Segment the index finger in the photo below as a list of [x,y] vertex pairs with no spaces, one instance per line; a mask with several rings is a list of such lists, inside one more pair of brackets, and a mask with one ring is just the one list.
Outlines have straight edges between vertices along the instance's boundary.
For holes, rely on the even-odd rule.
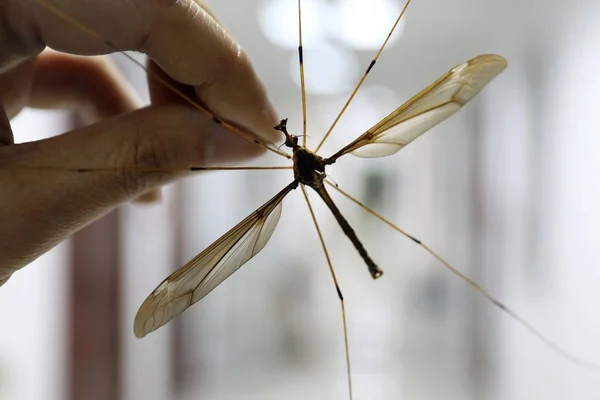
[[[77,54],[99,54],[127,50],[143,51],[170,76],[177,81],[194,87],[200,101],[220,117],[248,129],[266,140],[271,141],[278,137],[272,127],[279,120],[266,94],[264,86],[256,74],[248,58],[239,45],[217,21],[195,0],[156,0],[134,1],[112,0],[33,0],[38,5],[49,5],[70,18],[78,27],[66,21],[48,8],[37,7],[35,14],[35,30],[45,45],[61,51]],[[80,32],[82,27],[89,32]]]

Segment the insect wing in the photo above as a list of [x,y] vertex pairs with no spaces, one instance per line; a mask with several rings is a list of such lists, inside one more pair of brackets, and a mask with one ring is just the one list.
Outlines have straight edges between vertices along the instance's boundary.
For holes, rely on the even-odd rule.
[[405,103],[359,137],[329,158],[334,160],[348,153],[361,157],[381,157],[394,154],[425,132],[452,115],[484,88],[495,77],[506,68],[507,62],[503,57],[496,55],[481,55],[455,67]]
[[280,218],[283,198],[298,184],[294,181],[261,207],[238,224],[190,261],[167,278],[149,295],[139,309],[134,322],[134,332],[137,337],[142,337],[164,325],[204,297],[217,286],[263,249],[270,238]]

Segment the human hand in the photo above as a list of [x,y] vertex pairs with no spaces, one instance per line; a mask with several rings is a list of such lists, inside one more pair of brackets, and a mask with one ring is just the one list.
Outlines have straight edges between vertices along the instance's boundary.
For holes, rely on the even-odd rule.
[[[42,0],[0,0],[0,142],[0,286],[15,271],[29,263],[73,233],[118,205],[179,176],[181,172],[167,170],[194,165],[231,164],[262,153],[262,148],[222,129],[207,116],[185,104],[153,79],[148,79],[153,106],[137,110],[136,100],[107,58],[75,56],[104,54],[120,50],[136,50],[146,53],[162,70],[152,63],[150,69],[177,83],[179,88],[194,95],[219,117],[245,129],[266,142],[275,140],[276,115],[249,61],[237,44],[209,14],[193,0],[166,1],[152,0],[51,0],[51,4],[84,26],[98,33],[108,44],[70,24],[39,4]],[[86,123],[97,123],[43,141],[15,144],[9,120],[25,107],[75,109]],[[111,168],[114,172],[78,173],[77,168]],[[69,54],[43,51],[46,46]],[[155,172],[139,172],[145,168]]]

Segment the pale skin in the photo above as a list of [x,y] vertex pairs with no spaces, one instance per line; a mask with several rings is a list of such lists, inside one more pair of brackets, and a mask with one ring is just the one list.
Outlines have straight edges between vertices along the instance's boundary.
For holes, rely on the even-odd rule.
[[[208,117],[180,99],[155,80],[148,79],[153,102],[150,107],[139,109],[138,102],[112,64],[105,57],[88,57],[115,51],[103,43],[62,20],[32,0],[0,0],[0,286],[14,273],[75,232],[117,206],[180,176],[181,172],[131,172],[137,168],[169,169],[186,166],[237,165],[264,152],[260,147],[221,128]],[[52,0],[53,4],[78,21],[96,31],[121,50],[136,50],[147,54],[156,64],[150,63],[150,68],[176,83],[178,87],[195,97],[218,116],[246,130],[267,143],[281,139],[273,127],[279,120],[247,57],[234,40],[207,11],[192,0]],[[17,144],[19,132],[12,132],[9,120],[26,107],[51,109],[70,108],[77,112],[86,126],[42,141]],[[66,170],[79,167],[115,168],[115,173],[74,173]],[[48,168],[28,169],[21,166],[44,166]]]

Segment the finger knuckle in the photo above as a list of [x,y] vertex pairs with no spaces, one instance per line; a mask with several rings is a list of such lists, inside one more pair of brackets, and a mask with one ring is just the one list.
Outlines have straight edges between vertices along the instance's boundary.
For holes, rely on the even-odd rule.
[[170,157],[166,145],[159,140],[157,136],[151,132],[142,132],[140,127],[132,133],[132,137],[129,143],[123,147],[123,153],[121,157],[123,161],[124,167],[120,169],[120,179],[123,188],[128,198],[134,197],[138,195],[142,192],[163,182],[167,179],[168,169],[167,167],[170,163]]

